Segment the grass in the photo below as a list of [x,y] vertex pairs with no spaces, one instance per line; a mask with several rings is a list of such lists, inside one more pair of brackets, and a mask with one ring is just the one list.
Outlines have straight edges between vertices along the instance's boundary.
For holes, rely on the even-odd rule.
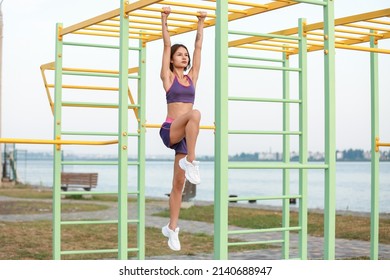
[[[0,222],[0,259],[12,259],[16,260],[25,259],[52,259],[52,225],[50,221],[34,221],[32,222]],[[117,248],[117,224],[98,224],[94,225],[62,225],[61,250],[83,250],[112,249]],[[17,198],[28,198],[32,200],[2,201],[0,205],[0,214],[20,214],[51,213],[51,201],[44,201],[53,197],[50,189],[38,188],[22,185],[9,188],[5,187],[0,188],[0,196],[7,196]],[[252,208],[229,207],[229,224],[245,228],[264,228],[281,227],[282,221],[281,212],[274,210],[268,210]],[[336,215],[336,238],[364,240],[368,241],[370,237],[370,222],[369,217],[346,215]],[[205,234],[191,234],[181,231],[180,236],[182,247],[180,255],[193,255],[203,253],[213,254],[213,236]],[[96,195],[91,201],[64,199],[62,205],[63,212],[72,212],[104,210],[108,206],[95,203],[92,200],[111,202],[115,202],[117,197]],[[146,256],[172,255],[177,254],[167,248],[165,238],[162,238],[159,228],[146,228],[145,238],[146,246]],[[208,222],[213,223],[213,205],[208,206],[197,206],[182,210],[180,215],[182,219]],[[323,236],[323,215],[319,213],[308,213],[308,234],[315,236]],[[97,254],[65,255],[61,257],[64,259],[117,259],[117,253],[103,253]],[[380,219],[380,230],[379,235],[380,243],[390,244],[390,219]],[[250,246],[232,246],[228,252],[259,249],[271,247],[264,245],[252,245]],[[136,228],[132,224],[129,228],[129,247],[136,247]],[[294,212],[290,212],[290,226],[298,226],[298,215]],[[165,217],[169,216],[168,210],[157,214]],[[135,253],[129,253],[129,257],[135,257]],[[153,203],[155,200],[147,200],[147,203]],[[134,198],[129,198],[129,201],[134,201]],[[231,239],[230,242],[240,241]]]
[[[32,259],[41,260],[52,259],[52,221],[33,221],[31,222],[0,222],[0,260],[11,259],[15,260]],[[61,250],[86,250],[113,249],[117,248],[118,234],[117,224],[96,224],[94,225],[62,225],[61,235]],[[53,197],[50,189],[36,188],[24,185],[19,185],[14,187],[0,188],[0,196],[28,199],[30,200],[21,200],[1,201],[0,206],[0,215],[50,213],[52,205],[50,201],[43,201]],[[177,254],[184,255],[193,255],[203,253],[213,254],[213,236],[205,234],[192,234],[181,231],[180,236],[182,250]],[[161,236],[161,228],[146,228],[145,238],[146,246],[146,256],[173,255],[177,253],[170,250],[166,243],[166,239]],[[105,210],[107,206],[93,203],[90,199],[85,200],[64,199],[62,205],[62,213],[71,212]],[[117,259],[117,253],[100,253],[96,254],[89,254],[63,255],[61,259]],[[136,247],[136,228],[132,224],[129,228],[128,248]],[[117,197],[99,195],[97,201],[115,202]],[[270,247],[263,245],[244,246],[245,250],[261,249]],[[244,249],[238,246],[231,249],[232,252]],[[129,257],[136,257],[135,253],[129,253]],[[153,203],[155,200],[147,200],[147,203]],[[230,239],[232,243],[240,240]],[[129,201],[134,201],[134,198],[129,198]]]
[[[258,229],[282,227],[282,215],[280,211],[251,208],[234,207],[230,207],[228,217],[229,221],[229,225],[240,226],[238,227]],[[370,218],[365,216],[345,215],[336,215],[336,238],[350,239],[370,241]],[[209,206],[198,206],[187,209],[183,209],[180,213],[181,219],[208,222],[213,224],[214,216],[213,204]],[[308,212],[308,234],[314,236],[322,237],[324,228],[324,217],[322,213]],[[379,226],[379,242],[385,244],[390,244],[390,219],[380,219]],[[290,212],[290,226],[298,226],[298,212]],[[169,217],[169,211],[164,211],[155,215]]]
[[[0,222],[0,260],[23,260],[27,259],[42,260],[52,259],[52,226],[50,221],[36,221],[34,222]],[[110,225],[92,225],[63,226],[62,237],[62,250],[82,250],[113,249],[117,248],[117,229],[116,225]],[[180,254],[197,254],[207,252],[212,253],[213,247],[213,241],[212,236],[196,234],[181,233],[182,247]],[[166,244],[166,239],[161,237],[161,233],[160,229],[152,228],[146,228],[146,256],[168,255],[173,253]],[[101,253],[99,254],[63,255],[62,259],[117,259],[117,253]],[[136,230],[132,225],[129,229],[129,247],[136,247],[136,240],[135,242]],[[135,257],[135,254],[129,254],[130,257]]]

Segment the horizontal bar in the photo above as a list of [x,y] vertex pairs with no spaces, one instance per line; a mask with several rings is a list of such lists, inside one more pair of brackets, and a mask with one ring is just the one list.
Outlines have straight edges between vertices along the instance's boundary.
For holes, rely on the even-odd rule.
[[229,129],[228,134],[234,135],[232,134],[253,135],[299,135],[303,134],[299,131],[263,131],[245,130],[230,130]]
[[273,163],[259,162],[229,162],[228,167],[230,169],[327,169],[329,165],[323,164],[311,164],[291,163],[279,163],[271,162]]
[[104,220],[86,221],[79,221],[75,220],[77,221],[61,221],[60,224],[63,225],[85,225],[102,224],[117,224],[118,222],[118,220]]
[[[252,7],[263,8],[268,9],[269,7],[269,5],[257,3],[246,2],[242,1],[229,0],[229,4],[239,5],[243,6]],[[213,1],[215,2],[215,0],[210,0]],[[208,0],[206,1],[211,1],[209,0]]]
[[98,77],[116,78],[120,77],[119,76],[119,74],[110,74],[98,73],[80,72],[67,71],[63,71],[62,73],[63,75],[76,76],[81,76]]
[[[62,88],[65,89],[76,89],[93,90],[111,91],[117,91],[120,89],[117,87],[111,87],[97,86],[93,86],[75,85],[62,85]],[[47,87],[52,88],[54,88],[54,84],[47,84]]]
[[118,136],[118,133],[114,132],[87,132],[67,131],[63,131],[62,130],[61,135],[80,135],[97,136]]
[[[101,32],[83,31],[76,31],[72,33],[74,34],[81,35],[95,36],[110,37],[118,38],[119,37],[119,33],[117,34],[118,33]],[[128,36],[129,39],[145,40],[148,39],[146,36]],[[144,34],[143,32],[142,34]]]
[[298,72],[302,70],[299,68],[285,67],[279,66],[281,67],[273,66],[260,65],[242,64],[237,64],[229,63],[228,66],[234,68],[240,68],[257,69],[270,70],[287,71],[291,71]]
[[284,243],[284,240],[267,240],[265,241],[253,241],[235,242],[228,242],[227,245],[229,246],[233,246],[250,245],[267,244]]
[[[150,128],[161,128],[161,124],[144,124],[143,127]],[[202,129],[215,130],[215,126],[209,125],[210,126],[204,125],[200,125],[199,128]]]
[[280,196],[265,196],[247,197],[229,197],[228,201],[241,201],[258,200],[272,200],[285,199],[296,198],[300,198],[303,196],[299,195],[282,195]]
[[263,50],[268,51],[279,52],[287,54],[294,54],[294,51],[290,50],[289,48],[275,47],[266,47],[256,44],[252,44],[250,45],[246,45],[236,46],[236,48],[250,49],[255,50]]
[[[81,68],[63,67],[62,70],[65,71],[82,72],[99,73],[118,74],[119,74],[119,71],[117,70],[99,69]],[[139,71],[139,67],[133,67],[128,69],[128,74],[136,73]],[[54,69],[55,68],[51,69],[54,70]]]
[[[173,15],[177,14],[184,15],[190,15],[199,16],[200,14],[199,12],[184,10],[171,10],[171,14]],[[156,12],[162,12],[162,9],[160,8],[148,7],[144,7],[139,10],[142,10]],[[209,18],[216,18],[216,16],[217,15],[208,13],[207,16]],[[131,17],[131,12],[130,15]]]
[[[73,71],[66,71],[66,70],[62,72],[63,75],[82,76],[99,77],[118,78],[120,74],[110,74],[89,72]],[[66,85],[62,87],[64,88],[73,89],[79,89],[100,90],[111,90],[115,91],[119,88],[106,87],[82,86],[77,85],[75,86],[70,85]],[[128,79],[138,80],[141,77],[138,75],[128,75]],[[47,86],[51,87],[51,84]]]
[[118,249],[98,249],[96,250],[83,250],[65,251],[61,251],[61,255],[81,254],[87,254],[104,253],[114,253],[118,252]]
[[[115,109],[120,107],[119,106],[118,104],[108,103],[99,103],[81,102],[72,102],[64,101],[63,103],[62,101],[62,106],[69,107],[79,107],[98,108],[111,108]],[[129,109],[139,108],[141,106],[137,104],[129,104],[128,106],[128,110]]]
[[[120,47],[121,46],[112,45],[96,44],[86,43],[68,42],[63,42],[63,45],[73,46],[90,47],[102,48],[115,49],[119,49]],[[141,48],[133,47],[129,47],[128,49],[130,50],[139,51],[141,50]]]
[[364,35],[376,37],[383,38],[383,34],[367,32],[352,30],[339,28],[335,28],[335,32],[351,34]]
[[[63,191],[60,193],[64,195],[68,194],[71,195],[75,195],[94,194],[109,194],[118,195],[118,193],[116,192],[103,192],[85,191]],[[137,191],[130,191],[132,192],[128,192],[127,195],[137,195],[140,193]]]
[[[118,165],[118,162],[116,161],[63,161],[62,164],[65,165]],[[139,165],[139,162],[128,162],[128,165],[130,165],[134,166]]]
[[323,6],[327,6],[327,3],[323,1],[315,0],[293,0],[296,2],[311,4]]
[[301,103],[302,101],[298,99],[287,99],[269,98],[265,98],[247,97],[236,97],[230,96],[232,97],[228,97],[228,100],[233,101],[239,101],[258,102],[267,102],[284,103]]
[[[389,32],[390,30],[389,28],[387,28],[369,25],[363,25],[351,23],[349,24],[342,25],[344,26],[356,28],[363,29],[373,30],[378,31],[384,31]],[[376,36],[380,34],[373,33],[369,33],[370,36]],[[382,38],[384,36],[378,36]],[[390,25],[390,22],[389,23]]]
[[256,60],[261,61],[274,62],[283,63],[284,61],[280,59],[263,58],[257,57],[248,56],[234,55],[229,55],[228,58],[239,59]]
[[372,48],[368,47],[356,46],[340,44],[335,44],[336,49],[337,48],[353,50],[370,52],[375,53],[390,54],[390,50],[388,49]]
[[[118,222],[118,220],[104,220],[86,221],[80,221],[74,220],[76,221],[61,221],[61,225],[84,225],[101,224],[117,224]],[[132,224],[139,223],[139,220],[128,220],[128,223]]]
[[283,228],[275,228],[257,229],[240,230],[236,230],[228,231],[228,234],[232,234],[230,235],[237,234],[247,234],[260,233],[277,232],[292,231],[296,231],[301,230],[301,227],[285,227]]
[[82,191],[64,191],[60,194],[67,195],[65,194],[72,195],[80,195],[84,194],[103,195],[118,195],[118,192],[113,192],[95,191],[90,191],[86,192]]
[[216,10],[216,8],[215,6],[205,5],[201,5],[190,3],[186,3],[183,1],[179,2],[181,3],[170,1],[162,1],[165,3],[163,3],[164,5],[175,6],[186,7],[191,8],[195,8],[199,10]]
[[257,37],[277,38],[280,39],[297,40],[297,41],[301,40],[300,37],[294,36],[289,36],[276,34],[264,33],[257,33],[253,32],[237,31],[229,30],[228,33],[234,35],[241,35]]
[[66,145],[106,145],[117,144],[119,140],[99,141],[95,141],[73,140],[64,140],[58,139],[60,140],[40,139],[26,139],[4,138],[0,138],[0,143],[5,143],[26,144],[45,144]]

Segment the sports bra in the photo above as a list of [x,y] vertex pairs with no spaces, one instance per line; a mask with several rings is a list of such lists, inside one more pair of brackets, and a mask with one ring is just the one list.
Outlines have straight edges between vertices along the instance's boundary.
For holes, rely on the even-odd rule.
[[187,76],[186,76],[189,82],[189,86],[185,86],[179,83],[179,82],[176,76],[175,76],[174,80],[170,89],[166,92],[166,96],[167,104],[177,102],[190,103],[194,104],[195,94],[195,89],[192,80]]

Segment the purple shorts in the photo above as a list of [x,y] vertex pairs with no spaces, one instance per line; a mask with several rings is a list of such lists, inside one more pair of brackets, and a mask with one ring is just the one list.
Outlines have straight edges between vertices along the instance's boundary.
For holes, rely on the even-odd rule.
[[179,142],[172,145],[170,145],[170,131],[171,123],[169,122],[164,122],[161,127],[160,132],[159,132],[164,144],[169,148],[174,149],[176,152],[176,154],[187,154],[188,152],[187,150],[186,139],[184,138]]

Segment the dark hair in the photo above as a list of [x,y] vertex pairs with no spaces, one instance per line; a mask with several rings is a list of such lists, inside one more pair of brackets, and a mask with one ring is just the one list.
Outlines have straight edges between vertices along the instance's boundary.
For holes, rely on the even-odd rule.
[[[181,47],[185,48],[188,54],[188,64],[184,70],[187,71],[189,68],[191,64],[191,58],[189,54],[188,50],[186,46],[182,44],[175,44],[171,46],[171,52],[170,59],[174,58],[173,57],[173,56],[177,50],[177,49]],[[174,64],[170,63],[170,70],[173,71],[174,67],[173,69],[173,65]]]

